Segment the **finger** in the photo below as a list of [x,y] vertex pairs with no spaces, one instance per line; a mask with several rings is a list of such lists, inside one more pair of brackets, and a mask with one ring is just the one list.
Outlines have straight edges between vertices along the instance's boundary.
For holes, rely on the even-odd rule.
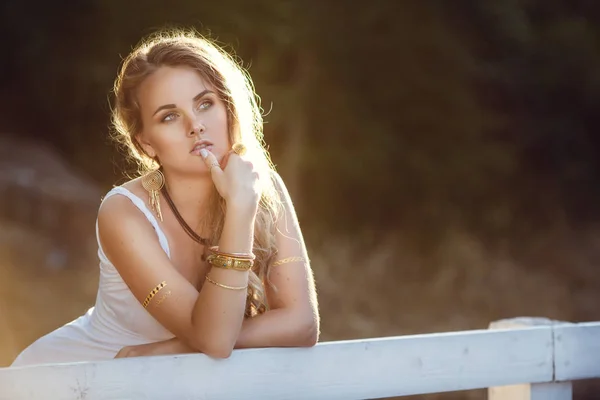
[[232,154],[234,154],[233,150],[230,150],[224,155],[220,163],[221,169],[225,169],[226,165],[227,166],[229,159]]
[[220,176],[223,172],[217,159],[215,155],[211,152],[205,149],[201,149],[200,152],[203,159],[213,178],[213,180],[216,176]]

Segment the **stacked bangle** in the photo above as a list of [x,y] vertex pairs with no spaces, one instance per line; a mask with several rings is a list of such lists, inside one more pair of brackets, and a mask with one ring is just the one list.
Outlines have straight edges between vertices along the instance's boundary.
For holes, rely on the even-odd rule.
[[255,255],[251,253],[226,253],[219,251],[218,246],[214,246],[209,249],[212,253],[207,258],[207,262],[216,267],[227,269],[230,269],[242,271],[247,271],[251,269],[254,264]]
[[207,257],[207,261],[212,265],[216,267],[227,269],[232,269],[242,271],[246,271],[252,268],[254,261],[246,259],[240,259],[232,257],[225,256],[212,254]]
[[222,284],[213,280],[207,274],[205,278],[208,282],[209,282],[216,286],[226,289],[231,290],[245,290],[249,287],[247,285],[245,286],[233,286]]
[[253,260],[257,257],[252,253],[228,253],[222,252],[219,250],[219,246],[211,246],[209,249],[210,252],[217,255],[221,255],[228,256],[236,258],[245,259],[249,259]]

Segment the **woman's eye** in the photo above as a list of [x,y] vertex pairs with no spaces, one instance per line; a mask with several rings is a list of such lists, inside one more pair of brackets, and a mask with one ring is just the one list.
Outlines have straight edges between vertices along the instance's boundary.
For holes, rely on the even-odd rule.
[[212,102],[208,100],[207,100],[200,103],[199,104],[198,108],[202,110],[202,109],[206,109],[210,107],[212,104]]
[[173,120],[178,115],[175,113],[170,113],[166,115],[161,119],[161,122],[167,122]]

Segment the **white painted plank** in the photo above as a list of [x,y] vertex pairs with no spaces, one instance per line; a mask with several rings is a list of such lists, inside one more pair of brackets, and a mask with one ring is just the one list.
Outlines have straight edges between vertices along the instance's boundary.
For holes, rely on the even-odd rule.
[[[540,383],[534,384],[526,383],[517,385],[513,385],[490,387],[488,390],[488,400],[572,400],[572,386],[569,381],[564,383]],[[533,317],[519,317],[490,322],[490,329],[512,329],[536,326],[543,326],[552,327],[558,324],[569,324],[565,322],[553,320],[547,318]]]
[[574,325],[554,326],[555,341],[555,351],[556,381],[565,381],[600,377],[600,322],[592,322],[588,323],[581,323]]
[[[571,382],[561,382],[559,383],[546,383],[532,384],[530,388],[530,396],[528,400],[572,400],[572,386]],[[508,400],[514,400],[512,399],[507,399]]]
[[571,382],[561,382],[559,383],[545,383],[527,384],[492,387],[488,389],[488,400],[572,400],[572,386]]
[[281,399],[309,398],[314,399],[359,399],[471,389],[526,382],[549,382],[552,378],[552,333],[548,326],[501,331],[472,331],[321,343],[312,348],[236,350],[228,360],[215,360],[201,354],[123,359],[98,362],[0,369],[0,400],[45,399],[50,392],[55,400],[80,398],[88,400],[145,399],[238,399],[242,398]]

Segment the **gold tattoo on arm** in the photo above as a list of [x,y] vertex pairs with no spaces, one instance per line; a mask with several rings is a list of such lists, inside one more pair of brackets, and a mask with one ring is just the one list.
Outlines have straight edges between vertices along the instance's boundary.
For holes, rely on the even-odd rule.
[[283,264],[303,261],[301,262],[305,262],[307,261],[303,258],[305,257],[289,257],[277,261],[272,264],[272,267],[278,266]]
[[168,291],[162,295],[162,297],[157,301],[156,305],[157,307],[167,298],[171,295],[171,291],[170,290]]
[[167,285],[166,281],[163,281],[159,284],[153,289],[151,291],[146,298],[143,303],[143,307],[146,308],[154,296]]

